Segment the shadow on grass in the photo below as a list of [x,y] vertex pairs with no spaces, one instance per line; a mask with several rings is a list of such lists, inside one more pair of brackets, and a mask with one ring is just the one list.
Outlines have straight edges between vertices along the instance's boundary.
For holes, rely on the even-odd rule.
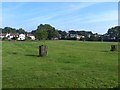
[[17,54],[17,52],[12,52],[12,54]]
[[120,90],[120,88],[118,87],[114,87],[114,88],[109,89],[111,90]]
[[27,54],[25,56],[37,57],[41,57],[39,55]]
[[100,52],[109,52],[111,51],[104,50],[102,51]]
[[117,51],[112,51],[108,50],[104,50],[100,52],[107,52],[105,53],[110,52],[119,52]]
[[15,52],[6,52],[9,54],[14,54],[15,55],[19,53]]
[[63,63],[72,63],[70,61],[66,61]]

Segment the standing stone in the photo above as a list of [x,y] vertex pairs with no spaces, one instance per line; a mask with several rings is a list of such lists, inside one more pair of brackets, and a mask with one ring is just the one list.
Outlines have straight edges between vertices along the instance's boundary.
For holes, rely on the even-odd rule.
[[46,45],[42,45],[40,46],[39,47],[39,56],[46,56],[48,52],[48,47]]
[[117,45],[111,45],[111,50],[109,51],[117,51]]

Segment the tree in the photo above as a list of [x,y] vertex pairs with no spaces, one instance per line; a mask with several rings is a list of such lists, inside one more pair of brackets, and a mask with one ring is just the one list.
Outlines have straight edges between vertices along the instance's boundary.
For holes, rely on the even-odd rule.
[[108,41],[116,41],[120,40],[120,26],[114,26],[116,27],[109,28],[107,32],[104,36],[106,36]]
[[25,34],[26,33],[24,29],[20,28],[19,29],[15,31],[20,34]]
[[59,34],[57,30],[53,30],[52,35],[53,40],[55,38],[59,38]]
[[76,31],[78,35],[81,35],[85,37],[84,40],[89,41],[93,41],[94,36],[92,32],[90,31]]
[[50,40],[58,37],[59,35],[58,31],[53,27],[52,26],[48,24],[43,24],[45,25],[41,24],[37,27],[37,30],[43,30],[47,32],[48,34],[47,38]]
[[2,33],[16,33],[16,29],[14,28],[8,27],[4,27],[6,28],[2,29]]
[[67,38],[67,32],[65,31],[58,30],[59,36],[60,34],[60,39],[64,39],[63,40]]
[[1,28],[0,28],[0,32],[1,34],[3,29]]
[[34,35],[36,34],[36,30],[32,30],[30,33]]
[[46,40],[48,35],[48,33],[44,30],[39,30],[41,29],[37,30],[36,31],[35,33],[37,34],[35,34],[37,39],[40,40]]

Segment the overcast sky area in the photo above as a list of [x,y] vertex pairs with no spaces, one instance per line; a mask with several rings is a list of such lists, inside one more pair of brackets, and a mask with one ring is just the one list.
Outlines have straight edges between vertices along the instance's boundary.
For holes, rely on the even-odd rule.
[[73,30],[81,30],[92,31],[93,33],[97,33],[102,34],[106,33],[109,28],[113,27],[118,25],[118,2],[3,2],[2,5],[2,27],[6,27],[7,26],[15,28],[22,28],[26,30],[27,31],[31,31],[36,29],[38,25],[43,24],[49,24],[55,27],[56,29],[68,31],[72,29]]

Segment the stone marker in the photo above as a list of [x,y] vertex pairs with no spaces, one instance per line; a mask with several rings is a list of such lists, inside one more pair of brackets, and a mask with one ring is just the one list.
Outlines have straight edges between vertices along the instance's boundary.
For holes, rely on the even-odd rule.
[[109,51],[117,51],[117,45],[111,45],[111,50]]
[[42,45],[40,46],[39,47],[39,56],[46,56],[48,52],[48,47],[46,45]]

